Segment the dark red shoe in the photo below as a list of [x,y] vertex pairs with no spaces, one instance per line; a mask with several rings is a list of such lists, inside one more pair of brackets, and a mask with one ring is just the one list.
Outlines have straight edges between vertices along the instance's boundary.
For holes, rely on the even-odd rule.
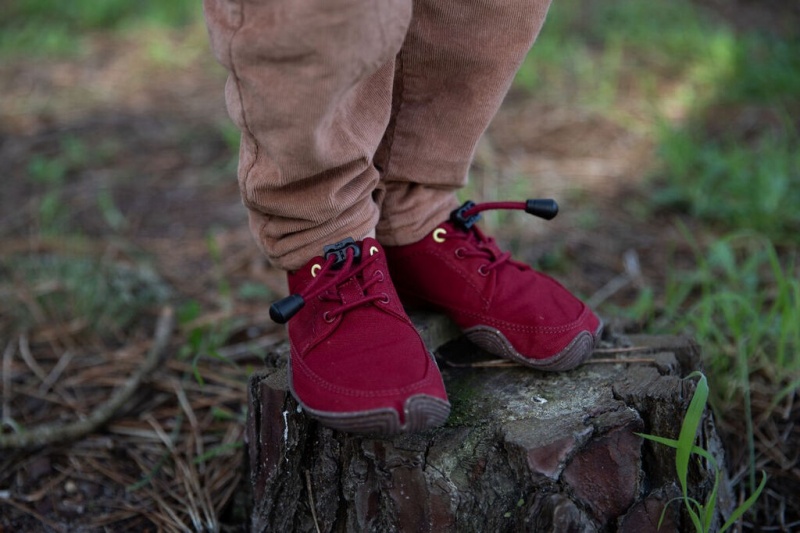
[[372,238],[358,243],[349,239],[324,248],[324,257],[314,258],[297,272],[288,275],[290,296],[272,305],[269,313],[275,322],[283,323],[295,316],[288,325],[291,353],[289,365],[289,380],[292,393],[306,412],[326,425],[342,431],[386,434],[417,431],[441,425],[448,417],[450,406],[437,365],[404,311],[390,278],[383,247]]
[[450,220],[441,224],[419,242],[409,245],[386,248],[391,274],[398,292],[406,304],[427,307],[445,313],[459,325],[470,340],[490,353],[542,370],[559,371],[574,368],[589,358],[600,336],[602,323],[589,308],[553,279],[511,259],[509,252],[504,252],[474,224],[480,211],[488,209],[521,209],[544,218],[553,218],[558,208],[554,201],[530,200],[526,202],[502,202],[478,205],[468,202],[452,213]]

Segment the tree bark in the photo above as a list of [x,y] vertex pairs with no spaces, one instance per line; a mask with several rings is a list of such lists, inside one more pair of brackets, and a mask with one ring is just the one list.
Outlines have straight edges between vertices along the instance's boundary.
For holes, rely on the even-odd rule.
[[[518,531],[633,532],[655,531],[666,503],[680,495],[675,468],[675,450],[640,438],[640,432],[676,439],[695,383],[681,378],[701,366],[697,347],[685,338],[636,336],[607,338],[602,353],[578,369],[561,374],[546,374],[518,366],[479,366],[491,357],[461,338],[443,345],[437,353],[453,409],[445,427],[416,434],[389,437],[352,435],[331,431],[305,416],[288,392],[284,363],[288,348],[285,344],[267,358],[268,369],[251,377],[247,436],[254,501],[252,521],[253,531],[364,531],[441,532]],[[705,503],[713,485],[715,471],[693,459],[690,471],[691,496]],[[429,346],[438,346],[453,334],[453,326],[437,316],[417,317]],[[723,465],[722,449],[709,412],[701,424],[700,443]],[[691,526],[678,501],[668,505],[660,532],[682,531]],[[725,515],[730,508],[729,483],[723,473],[720,491],[720,508]]]

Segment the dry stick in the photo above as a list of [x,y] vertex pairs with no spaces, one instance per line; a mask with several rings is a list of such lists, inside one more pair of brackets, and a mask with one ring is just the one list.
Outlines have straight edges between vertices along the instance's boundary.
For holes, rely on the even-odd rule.
[[[523,364],[511,361],[503,360],[494,360],[471,363],[454,363],[444,359],[445,363],[452,367],[461,368],[506,368],[523,367]],[[591,358],[586,360],[584,364],[620,364],[643,363],[648,364],[657,362],[652,358],[636,358],[629,357],[625,358]]]
[[653,351],[658,349],[651,346],[631,346],[629,347],[605,348],[596,348],[593,350],[593,354],[610,354],[625,353],[641,351]]
[[657,362],[652,358],[591,358],[587,360],[586,359],[585,364],[624,364],[639,363],[648,364]]
[[15,344],[12,339],[7,345],[3,353],[2,368],[3,373],[2,378],[3,389],[2,396],[2,423],[5,424],[11,425],[12,420],[10,412],[11,386],[11,360],[14,354],[15,348]]
[[47,378],[47,374],[38,364],[31,352],[28,339],[26,334],[22,334],[19,339],[19,350],[23,360],[33,372],[41,381],[45,381]]
[[203,441],[198,422],[193,409],[183,389],[179,383],[174,383],[176,396],[180,406],[186,415],[194,437],[195,451],[196,457],[202,457],[204,454]]
[[70,473],[69,471],[61,473],[45,484],[45,485],[35,492],[30,494],[20,494],[17,498],[29,503],[34,503],[39,501],[47,495],[51,493],[52,490],[62,482],[69,477]]
[[313,494],[311,478],[309,470],[305,469],[305,475],[309,500],[312,516],[317,533],[321,533],[317,518],[314,499]]
[[55,531],[65,531],[65,527],[50,520],[46,517],[20,502],[18,502],[13,499],[5,499],[1,501],[6,504],[10,505],[25,514],[32,516],[46,526]]
[[164,307],[157,323],[153,344],[143,364],[126,382],[123,386],[115,391],[109,400],[90,414],[86,419],[70,424],[46,424],[25,432],[17,434],[0,435],[0,449],[39,447],[66,440],[72,440],[86,435],[92,432],[109,421],[116,411],[129,400],[139,387],[142,381],[150,375],[160,363],[161,356],[168,343],[174,323],[174,313],[171,307]]
[[[54,384],[60,374],[72,360],[71,352],[65,352],[64,356],[59,359],[52,373],[48,375],[37,362],[30,349],[28,338],[26,334],[22,334],[19,339],[19,350],[23,360],[33,372],[40,380],[39,394],[45,396],[49,391],[52,384]],[[58,395],[64,404],[74,407],[75,402],[58,390],[53,391]],[[56,403],[48,398],[44,398],[48,401]]]
[[71,362],[74,356],[72,351],[66,350],[59,359],[57,363],[46,378],[39,387],[40,394],[46,394],[55,383],[66,368]]

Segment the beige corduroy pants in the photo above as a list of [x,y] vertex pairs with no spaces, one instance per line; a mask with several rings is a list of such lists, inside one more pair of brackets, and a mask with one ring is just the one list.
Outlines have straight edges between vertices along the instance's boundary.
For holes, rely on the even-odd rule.
[[456,206],[455,190],[464,185],[477,142],[497,110],[519,66],[542,26],[550,0],[203,0],[213,53],[230,73],[225,92],[228,111],[242,133],[238,180],[253,234],[272,263],[289,271],[299,268],[329,244],[350,236],[359,239],[375,232],[380,243],[399,246],[420,240]]

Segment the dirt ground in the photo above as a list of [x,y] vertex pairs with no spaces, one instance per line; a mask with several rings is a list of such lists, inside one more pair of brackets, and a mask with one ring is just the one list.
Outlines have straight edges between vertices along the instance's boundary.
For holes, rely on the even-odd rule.
[[[89,58],[77,63],[66,60],[0,65],[0,173],[0,256],[4,258],[83,258],[137,271],[146,265],[169,296],[141,310],[123,329],[101,336],[84,320],[36,321],[24,330],[10,328],[8,320],[2,320],[4,414],[27,426],[85,419],[139,369],[153,347],[153,332],[167,302],[178,308],[193,301],[197,312],[181,319],[160,356],[162,361],[104,429],[73,441],[0,455],[0,531],[175,530],[182,520],[194,529],[214,526],[239,531],[244,518],[231,513],[241,478],[241,437],[246,378],[264,352],[284,338],[283,330],[268,322],[267,303],[285,293],[283,275],[264,262],[249,234],[235,179],[236,158],[222,98],[224,74],[205,57],[176,69],[166,66],[142,72],[141,59],[123,44],[98,39],[93,43]],[[544,105],[512,91],[478,149],[469,190],[482,199],[521,197],[556,197],[562,213],[551,223],[518,216],[487,223],[502,243],[515,249],[519,258],[543,266],[599,309],[616,329],[635,331],[642,327],[613,312],[633,302],[644,287],[663,288],[667,265],[689,264],[691,253],[677,226],[677,215],[648,210],[646,177],[655,157],[651,138],[592,114]],[[54,185],[29,179],[34,158],[61,158],[70,143],[82,147],[59,175],[59,232],[44,231],[43,199]],[[42,291],[59,289],[27,285],[20,273],[4,269],[3,289],[25,307]],[[765,500],[797,519],[794,505],[777,486]],[[727,428],[733,460],[741,459],[740,428]],[[796,444],[800,439],[790,420],[780,429]],[[180,350],[188,344],[206,355],[195,360]],[[519,176],[529,177],[529,185],[520,190]],[[101,193],[112,200],[104,206],[96,200]],[[682,219],[691,232],[695,223]]]

